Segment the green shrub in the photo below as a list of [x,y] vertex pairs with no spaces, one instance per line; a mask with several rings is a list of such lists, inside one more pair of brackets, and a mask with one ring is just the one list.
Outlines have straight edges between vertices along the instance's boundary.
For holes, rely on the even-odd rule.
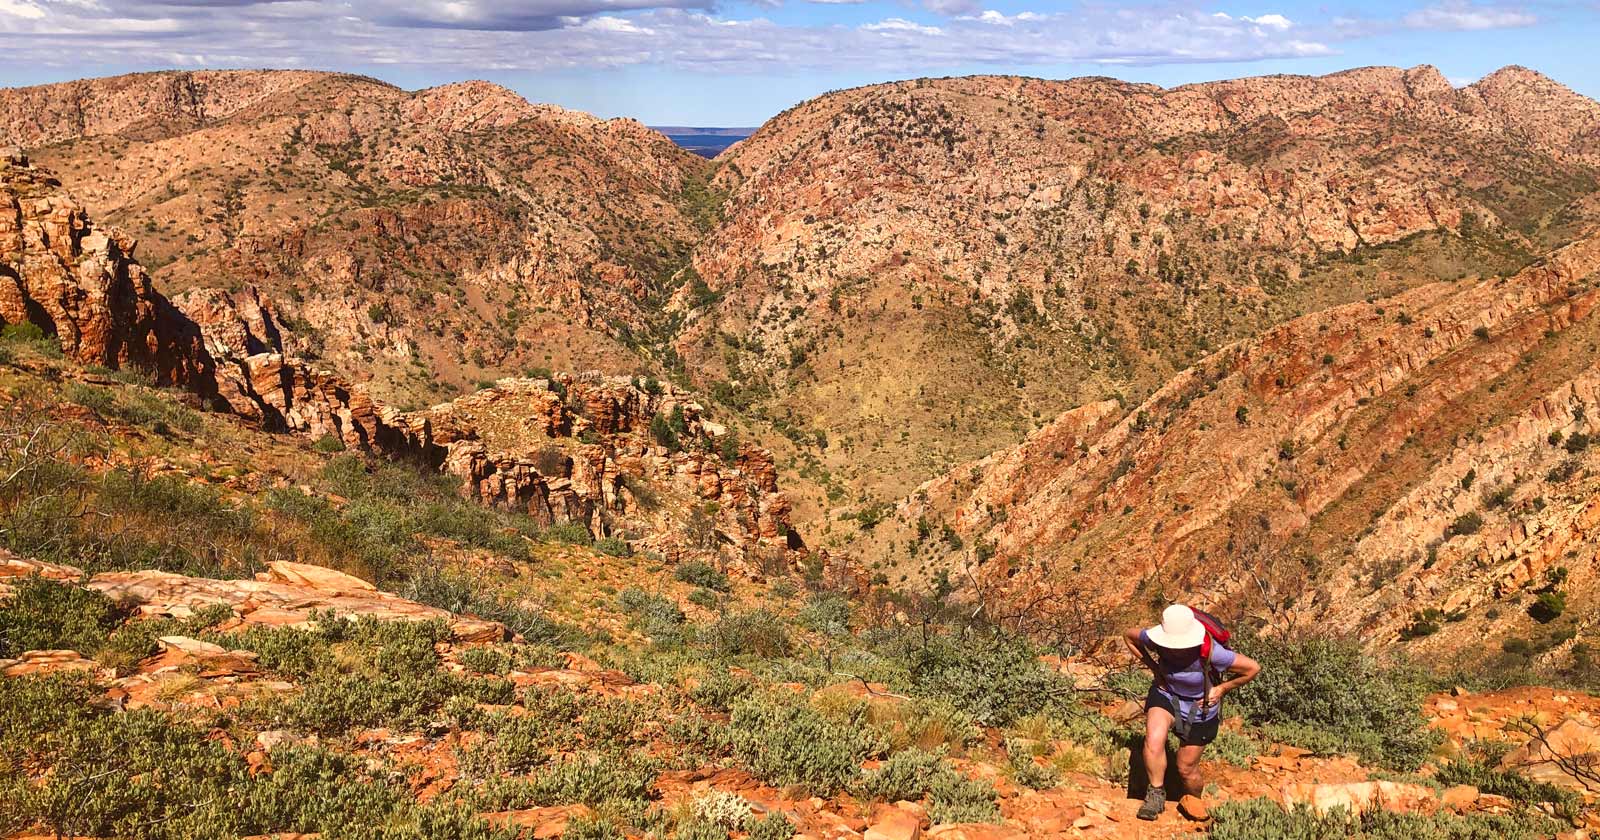
[[881,747],[868,732],[864,720],[840,723],[830,720],[814,709],[793,698],[765,699],[750,698],[736,703],[731,712],[728,733],[731,749],[738,762],[754,775],[776,786],[801,785],[816,795],[829,797],[851,785],[857,779],[862,761],[876,753]]
[[1481,529],[1483,524],[1482,515],[1474,511],[1457,517],[1446,530],[1445,535],[1446,540],[1455,536],[1476,534]]
[[584,546],[593,544],[593,537],[588,528],[579,522],[570,521],[552,525],[543,531],[543,537],[549,541],[571,545]]
[[1263,752],[1262,744],[1247,734],[1233,729],[1223,728],[1218,733],[1209,750],[1216,758],[1238,767],[1245,768],[1250,767],[1254,758]]
[[981,779],[971,779],[953,771],[948,773],[936,775],[931,782],[928,791],[929,819],[935,823],[998,823],[1001,819],[996,792],[992,783]]
[[440,669],[435,644],[449,635],[443,622],[378,621],[370,618],[348,621],[324,617],[315,630],[253,630],[250,638],[265,667],[293,673],[304,686],[297,695],[264,705],[255,713],[266,720],[331,735],[357,728],[380,726],[411,729],[430,722],[451,699],[460,695],[485,703],[506,703],[515,694],[511,683],[447,673]]
[[830,636],[849,636],[850,624],[852,609],[848,600],[837,595],[823,594],[812,598],[799,614],[799,622],[810,630]]
[[946,700],[980,724],[987,726],[1005,726],[1022,717],[1048,710],[1062,703],[1062,698],[1070,695],[1070,686],[1061,675],[1045,667],[1031,648],[1020,640],[998,634],[957,638],[941,636],[910,652],[910,670],[915,691],[923,696]]
[[326,434],[316,440],[312,445],[313,450],[320,453],[331,454],[339,453],[345,451],[346,447],[344,443],[338,436],[331,434]]
[[671,427],[666,417],[659,414],[652,417],[650,424],[651,437],[659,444],[672,452],[678,451],[681,447],[681,442],[679,436]]
[[30,322],[0,325],[0,342],[4,342],[3,348],[9,358],[14,358],[14,347],[27,347],[36,353],[54,358],[60,358],[63,354],[58,341],[44,332],[42,328]]
[[399,590],[401,594],[410,599],[458,614],[474,615],[484,619],[499,622],[531,644],[572,649],[583,646],[587,641],[582,630],[549,618],[541,611],[504,597],[482,582],[461,574],[455,574],[432,568],[413,574]]
[[695,819],[728,830],[739,830],[753,818],[753,807],[749,800],[735,793],[714,790],[700,794],[691,801],[691,808]]
[[731,586],[729,578],[725,573],[702,561],[692,560],[678,565],[674,571],[674,578],[678,581],[720,592],[728,592]]
[[755,685],[749,680],[735,675],[726,670],[719,669],[698,680],[694,687],[690,690],[689,695],[697,704],[708,709],[721,712],[729,712],[736,702],[750,696],[754,691]]
[[610,536],[595,541],[594,547],[597,552],[604,555],[622,558],[632,557],[632,547],[627,540],[618,537]]
[[620,754],[588,753],[560,762],[530,777],[503,777],[490,780],[469,794],[470,801],[477,807],[487,810],[507,810],[580,803],[593,806],[616,800],[645,799],[653,784],[657,770],[653,762],[634,753]]
[[1060,780],[1059,774],[1051,767],[1039,764],[1030,757],[1016,756],[1011,766],[1011,779],[1019,786],[1035,790],[1044,790],[1056,786]]
[[1565,593],[1558,591],[1550,591],[1539,594],[1528,610],[1528,614],[1538,622],[1546,624],[1551,622],[1558,618],[1565,612],[1566,606]]
[[505,652],[493,647],[469,647],[461,650],[458,655],[462,665],[472,672],[480,674],[502,676],[508,673],[511,667],[511,656]]
[[754,656],[766,659],[788,656],[791,651],[791,642],[786,625],[778,616],[763,609],[726,615],[702,631],[699,636],[700,643],[718,657],[742,656]]
[[1445,810],[1434,814],[1398,813],[1379,808],[1355,816],[1339,809],[1321,817],[1303,805],[1288,813],[1272,800],[1260,798],[1226,802],[1211,808],[1214,821],[1210,835],[1211,840],[1395,840],[1532,840],[1553,836],[1559,830],[1555,823],[1542,815],[1530,813],[1499,816],[1457,815]]
[[669,598],[630,587],[619,593],[619,602],[622,609],[633,617],[635,627],[650,637],[655,644],[662,646],[680,646],[685,640],[684,626],[687,618],[676,602]]
[[114,715],[91,705],[101,692],[81,675],[0,680],[0,788],[7,796],[0,812],[0,828],[12,831],[36,822],[58,836],[114,836],[140,840],[210,840],[284,832],[320,832],[329,837],[484,840],[509,836],[490,831],[480,818],[449,805],[423,806],[385,770],[369,770],[368,759],[341,755],[314,747],[281,748],[271,753],[272,772],[252,776],[241,755],[210,736],[209,732],[149,708]]
[[896,753],[874,770],[863,776],[856,789],[859,796],[872,801],[892,802],[902,800],[917,801],[925,797],[935,777],[941,774],[953,772],[941,752],[932,752],[911,748]]
[[102,594],[73,585],[49,580],[33,575],[15,584],[15,592],[9,600],[0,604],[0,657],[13,657],[25,651],[52,649],[70,649],[91,657],[107,644],[108,638],[123,618],[122,612]]
[[[1550,804],[1559,814],[1570,816],[1575,815],[1581,802],[1576,793],[1545,782],[1537,781],[1519,773],[1500,770],[1487,761],[1479,760],[1483,756],[1475,756],[1473,760],[1449,761],[1439,767],[1435,778],[1442,785],[1473,785],[1483,793],[1501,796],[1524,805]],[[1497,761],[1500,756],[1491,756]]]
[[43,342],[47,337],[42,328],[31,322],[19,322],[0,326],[0,340],[22,343],[31,342]]
[[791,840],[796,832],[796,828],[782,813],[774,811],[763,818],[750,820],[747,824],[747,840]]
[[672,836],[672,840],[727,840],[731,836],[728,828],[697,818],[684,821],[678,825]]
[[719,596],[714,591],[704,588],[698,588],[691,591],[687,597],[688,602],[709,610],[716,610],[720,605]]
[[1369,764],[1400,771],[1416,770],[1438,742],[1441,735],[1427,726],[1421,712],[1421,702],[1427,687],[1420,674],[1408,666],[1382,667],[1353,641],[1318,638],[1295,640],[1257,638],[1241,640],[1241,647],[1263,663],[1262,674],[1246,689],[1234,694],[1240,713],[1253,724],[1277,726],[1279,733],[1315,737],[1315,744],[1303,740],[1290,742],[1311,749],[1325,750],[1335,743],[1340,750],[1355,753]]

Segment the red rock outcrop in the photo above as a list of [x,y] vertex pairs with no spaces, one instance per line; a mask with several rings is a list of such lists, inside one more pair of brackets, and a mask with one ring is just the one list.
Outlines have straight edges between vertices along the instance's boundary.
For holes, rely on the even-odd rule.
[[[445,451],[441,469],[462,479],[467,493],[487,504],[524,512],[543,522],[573,521],[585,524],[597,533],[608,533],[658,503],[653,490],[639,489],[637,482],[674,488],[691,508],[714,502],[718,534],[737,549],[754,550],[764,546],[779,552],[803,546],[789,521],[790,505],[778,491],[773,455],[765,449],[738,445],[730,462],[720,453],[728,430],[705,419],[704,408],[676,386],[589,374],[548,380],[506,379],[464,398],[406,417],[413,427],[429,429],[429,442]],[[652,420],[670,420],[678,445],[671,448],[652,436]],[[674,554],[684,548],[682,534],[669,533],[644,543]]]
[[0,324],[31,323],[58,340],[64,353],[78,362],[114,368],[130,364],[153,373],[162,384],[191,386],[204,391],[212,369],[197,332],[153,287],[142,266],[134,258],[135,240],[117,229],[101,230],[50,174],[35,168],[18,151],[0,153]]

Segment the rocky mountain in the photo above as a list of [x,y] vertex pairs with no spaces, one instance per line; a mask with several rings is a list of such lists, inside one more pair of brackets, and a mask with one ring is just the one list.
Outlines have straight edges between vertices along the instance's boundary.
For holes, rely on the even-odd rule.
[[1593,447],[1600,324],[1592,315],[1600,294],[1600,238],[1588,235],[1509,276],[1421,284],[1399,295],[1339,306],[1293,320],[1210,355],[1128,411],[1108,400],[1068,411],[1021,443],[925,484],[903,505],[896,520],[872,533],[869,550],[927,572],[952,561],[994,591],[1030,598],[1057,592],[1062,606],[1132,613],[1183,593],[1223,609],[1273,622],[1358,635],[1379,646],[1403,640],[1432,655],[1480,655],[1482,641],[1538,640],[1539,654],[1552,661],[1564,655],[1588,611],[1566,614],[1566,604],[1593,604],[1600,500]]
[[[1600,237],[1594,185],[1597,105],[1515,67],[1460,90],[1424,67],[1159,89],[1104,80],[930,79],[831,94],[778,117],[711,169],[641,127],[538,106],[482,82],[410,93],[361,77],[299,72],[161,73],[0,92],[0,128],[15,148],[0,155],[0,837],[491,839],[673,837],[681,840],[1422,837],[1584,840],[1600,829],[1600,664],[1594,653],[1600,459]],[[1241,631],[1234,644],[1266,667],[1228,698],[1196,788],[1148,823],[1134,819],[1146,773],[1139,721],[1150,682],[1114,633],[1178,599],[1214,608]]]
[[740,442],[726,426],[714,422],[690,393],[655,380],[587,375],[508,380],[425,411],[403,412],[374,399],[367,387],[289,351],[284,317],[251,286],[234,295],[212,289],[188,291],[174,303],[155,289],[134,255],[135,242],[119,229],[100,230],[54,176],[14,152],[0,163],[0,281],[0,326],[29,327],[80,365],[148,374],[156,384],[185,389],[206,405],[271,432],[294,432],[337,449],[349,448],[443,472],[459,481],[463,494],[484,504],[524,514],[541,527],[570,523],[598,536],[627,531],[673,560],[721,550],[725,543],[752,572],[788,566],[791,551],[805,546],[790,524],[770,451]]
[[1456,90],[1432,67],[1359,69],[1318,78],[1281,76],[1165,88],[1100,78],[1053,81],[1008,77],[924,79],[835,92],[796,106],[720,157],[715,183],[730,194],[723,220],[694,252],[695,276],[675,301],[688,315],[676,345],[697,377],[801,430],[800,440],[821,431],[838,446],[813,454],[843,497],[856,503],[897,497],[929,476],[1018,440],[1061,410],[1111,397],[1137,404],[1172,376],[1219,347],[1300,314],[1472,273],[1508,273],[1569,240],[1592,218],[1600,159],[1600,105],[1524,68],[1508,68]]
[[698,235],[692,198],[705,163],[634,121],[600,119],[528,102],[503,88],[476,81],[409,93],[372,79],[328,73],[233,71],[147,74],[0,91],[0,145],[16,144],[59,175],[102,220],[138,234],[145,261],[167,290],[260,288],[293,329],[294,352],[313,356],[392,401],[424,404],[489,378],[536,369],[592,367],[625,374],[653,367],[634,350],[656,327],[651,305]]

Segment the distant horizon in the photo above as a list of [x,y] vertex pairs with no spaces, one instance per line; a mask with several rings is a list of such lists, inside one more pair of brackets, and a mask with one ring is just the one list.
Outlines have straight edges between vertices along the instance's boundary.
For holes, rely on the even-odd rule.
[[837,90],[926,79],[957,78],[976,76],[1011,76],[1049,81],[1065,81],[1078,78],[1100,77],[1140,84],[1154,84],[1164,89],[1222,81],[1271,76],[1296,76],[1319,77],[1360,69],[1387,67],[1405,69],[1421,66],[1434,66],[1456,89],[1466,87],[1499,70],[1519,66],[1539,73],[1589,98],[1600,100],[1600,79],[1589,85],[1581,85],[1529,63],[1508,61],[1471,78],[1452,76],[1437,64],[1425,61],[1412,63],[1376,63],[1331,67],[1317,72],[1281,70],[1161,83],[1109,72],[1111,68],[1097,68],[1098,72],[1051,76],[1027,72],[1003,72],[988,70],[960,73],[887,78],[839,87],[830,87],[785,105],[761,120],[723,123],[656,120],[629,113],[610,113],[584,107],[580,104],[545,97],[494,78],[495,74],[465,75],[429,84],[420,84],[385,76],[382,68],[352,70],[324,67],[244,66],[154,67],[58,78],[46,77],[14,84],[0,84],[0,90],[31,87],[126,75],[192,72],[309,72],[362,76],[409,91],[475,81],[486,81],[507,88],[531,103],[552,105],[606,119],[633,119],[654,130],[668,135],[725,132],[734,137],[744,137],[758,130],[771,118],[794,106]]
[[1335,8],[1319,0],[544,0],[299,0],[292,4],[263,0],[0,0],[0,47],[9,59],[0,70],[0,85],[19,86],[169,68],[233,67],[328,68],[377,77],[410,90],[482,77],[529,98],[606,117],[631,117],[647,124],[692,127],[751,126],[829,90],[914,78],[995,74],[1057,79],[1097,75],[1166,86],[1274,74],[1320,75],[1357,66],[1433,64],[1458,85],[1505,65],[1526,65],[1591,97],[1600,96],[1600,4],[1523,0],[1344,0]]

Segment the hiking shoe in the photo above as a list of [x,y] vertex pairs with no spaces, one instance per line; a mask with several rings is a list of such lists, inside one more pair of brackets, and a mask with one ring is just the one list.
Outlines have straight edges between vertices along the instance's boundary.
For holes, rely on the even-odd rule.
[[1165,811],[1166,799],[1164,788],[1148,788],[1146,797],[1136,815],[1139,820],[1152,821]]

